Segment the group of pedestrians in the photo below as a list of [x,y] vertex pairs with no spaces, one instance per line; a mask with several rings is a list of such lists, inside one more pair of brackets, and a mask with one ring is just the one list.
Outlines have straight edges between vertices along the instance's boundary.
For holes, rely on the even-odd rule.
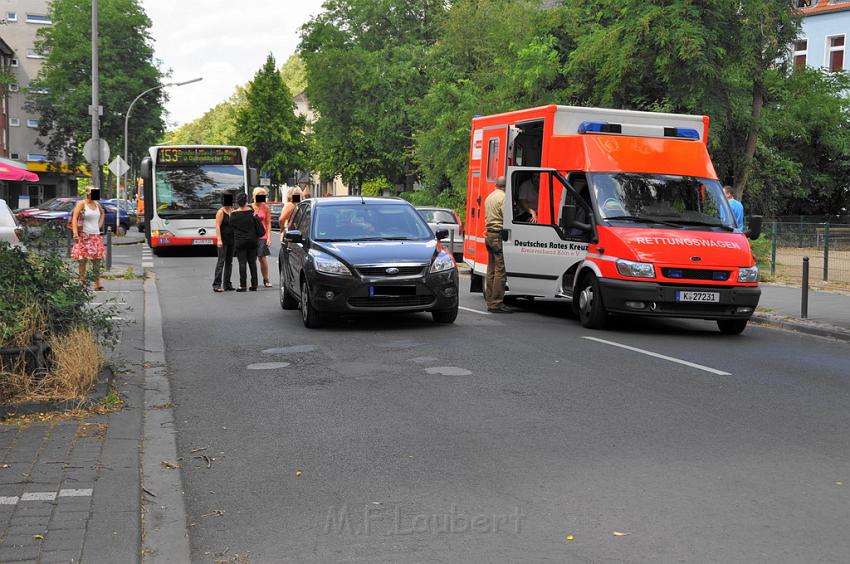
[[[243,192],[222,194],[222,207],[217,211],[215,220],[218,257],[214,273],[213,288],[215,292],[235,291],[239,292],[256,291],[258,287],[258,261],[264,287],[271,288],[272,284],[269,277],[269,257],[271,253],[271,210],[267,202],[268,191],[262,187],[256,187],[252,193],[252,203],[248,205],[248,196]],[[301,191],[297,188],[289,191],[287,202],[281,213],[279,222],[282,233],[288,224],[295,207],[301,198]],[[239,274],[239,288],[233,288],[231,281],[233,256],[238,260]],[[251,285],[247,286],[249,270]]]

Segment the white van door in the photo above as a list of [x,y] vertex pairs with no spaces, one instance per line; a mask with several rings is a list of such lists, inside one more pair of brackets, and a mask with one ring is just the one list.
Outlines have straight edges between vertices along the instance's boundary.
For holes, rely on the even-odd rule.
[[589,240],[592,234],[588,232],[571,235],[560,226],[561,203],[565,195],[574,192],[556,170],[527,167],[509,167],[506,182],[506,193],[504,213],[504,233],[506,238],[503,244],[503,249],[507,275],[508,293],[515,295],[555,298],[561,288],[561,278],[571,267],[585,258]]

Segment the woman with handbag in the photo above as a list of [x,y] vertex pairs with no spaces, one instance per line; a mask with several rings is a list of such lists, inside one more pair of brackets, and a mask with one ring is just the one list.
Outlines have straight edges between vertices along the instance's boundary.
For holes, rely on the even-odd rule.
[[105,221],[105,213],[98,201],[100,190],[88,188],[85,199],[78,201],[72,212],[70,225],[73,233],[74,244],[71,250],[71,257],[78,261],[78,269],[80,282],[83,286],[87,286],[86,272],[88,262],[92,263],[95,291],[103,291],[104,287],[100,283],[100,261],[105,257],[105,248],[101,234]]
[[258,242],[261,236],[265,235],[265,229],[254,214],[253,208],[247,205],[248,197],[243,191],[236,196],[237,209],[231,213],[230,222],[234,233],[235,253],[239,264],[240,286],[236,292],[246,292],[246,266],[250,268],[251,278],[251,285],[248,289],[255,292],[258,286],[257,263],[257,254]]
[[271,240],[271,210],[266,202],[268,193],[265,187],[255,187],[252,192],[254,203],[253,201],[252,207],[256,216],[264,227],[264,235],[259,238],[258,242],[257,255],[259,260],[261,273],[263,277],[263,283],[266,288],[271,288],[272,285],[269,279],[269,269],[268,258],[271,254],[270,248]]
[[217,262],[214,273],[213,288],[214,292],[221,292],[234,290],[231,283],[232,260],[234,255],[234,233],[230,221],[230,216],[233,210],[234,197],[233,193],[227,192],[222,194],[222,207],[216,212],[217,258]]

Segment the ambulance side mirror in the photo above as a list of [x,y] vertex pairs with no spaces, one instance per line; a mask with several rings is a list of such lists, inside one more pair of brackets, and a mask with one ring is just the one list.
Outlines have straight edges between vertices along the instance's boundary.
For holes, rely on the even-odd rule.
[[591,225],[577,221],[577,209],[576,205],[570,204],[564,204],[561,209],[561,219],[559,225],[563,231],[568,232],[572,230],[576,230],[584,232],[588,232],[592,229]]
[[749,239],[755,240],[759,238],[761,234],[762,230],[763,216],[757,215],[749,216],[748,221],[748,228],[746,234]]

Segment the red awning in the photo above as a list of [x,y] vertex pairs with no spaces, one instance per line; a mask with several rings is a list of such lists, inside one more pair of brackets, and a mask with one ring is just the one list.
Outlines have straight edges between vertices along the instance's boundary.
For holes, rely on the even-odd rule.
[[39,178],[38,175],[28,170],[4,163],[0,163],[0,180],[15,181],[38,182]]

